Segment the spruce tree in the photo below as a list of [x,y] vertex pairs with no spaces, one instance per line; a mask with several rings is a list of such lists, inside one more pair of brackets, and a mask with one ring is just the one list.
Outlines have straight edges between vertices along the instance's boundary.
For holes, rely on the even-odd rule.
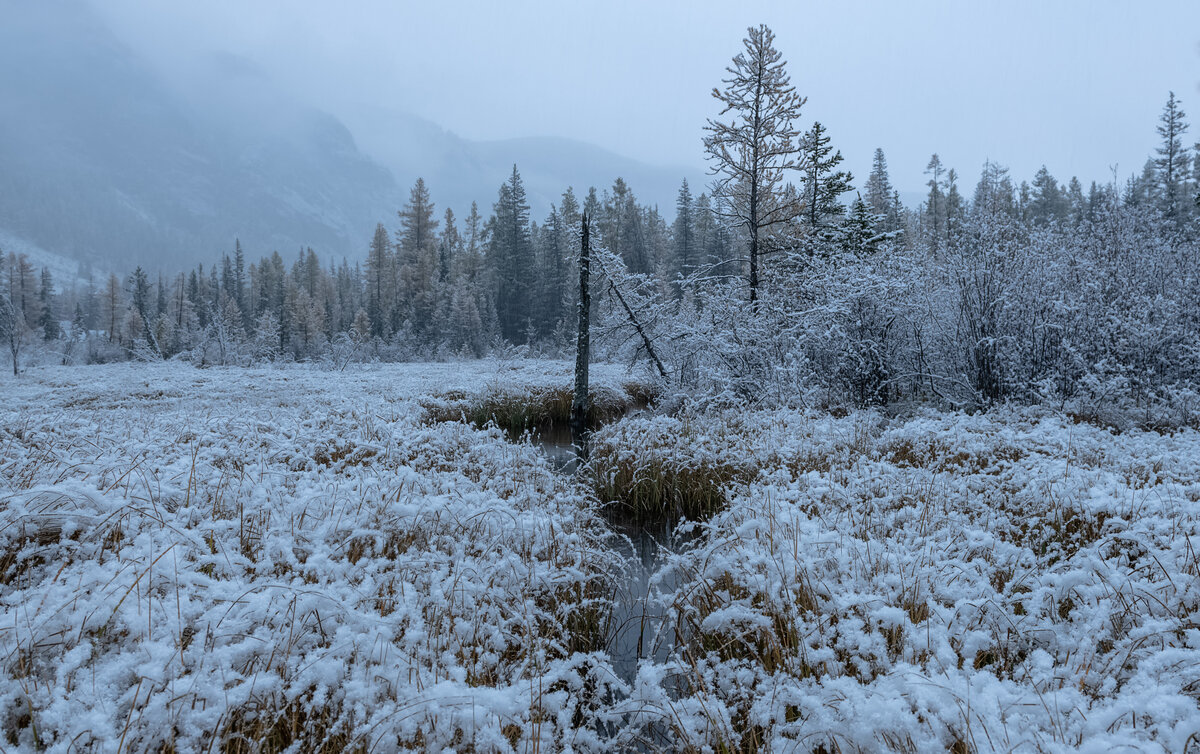
[[435,207],[423,179],[418,178],[410,193],[409,202],[398,212],[401,226],[398,232],[397,247],[398,300],[392,317],[394,328],[398,329],[401,322],[408,320],[416,333],[424,336],[434,323],[437,299],[434,288],[438,272],[437,229],[438,221],[434,218]]
[[1077,177],[1072,177],[1068,184],[1065,199],[1065,210],[1069,215],[1072,222],[1079,223],[1084,220],[1086,213],[1086,207],[1087,203],[1082,190],[1082,185]]
[[958,177],[956,169],[952,168],[947,171],[945,206],[945,233],[947,240],[955,237],[961,229],[966,213],[965,201],[958,189]]
[[844,247],[846,251],[857,256],[866,256],[874,253],[880,239],[876,232],[875,224],[879,215],[873,212],[861,196],[856,194],[856,198],[852,203],[846,222],[846,227],[844,237]]
[[38,296],[40,312],[38,323],[43,332],[43,338],[47,341],[57,340],[61,334],[61,330],[58,318],[54,310],[53,285],[51,273],[48,268],[42,267],[40,285]]
[[945,202],[944,183],[942,177],[945,170],[938,154],[934,153],[926,167],[925,174],[931,176],[926,185],[930,188],[926,203],[925,212],[931,226],[931,240],[935,240],[941,237],[945,224]]
[[676,216],[672,230],[674,253],[672,276],[685,278],[691,274],[695,268],[697,255],[694,223],[692,213],[694,200],[691,194],[687,180],[684,179],[677,195]]
[[1157,195],[1160,209],[1168,216],[1174,216],[1183,210],[1184,189],[1183,184],[1187,177],[1188,155],[1182,143],[1182,136],[1188,129],[1184,113],[1172,90],[1160,118],[1160,122],[1156,129],[1162,143],[1155,149],[1158,157],[1154,159]]
[[71,325],[71,337],[77,340],[87,336],[87,322],[82,305],[77,302],[75,308],[74,316]]
[[1007,168],[989,160],[984,163],[979,181],[975,189],[972,205],[973,211],[984,215],[1001,213],[1015,216],[1017,207],[1015,197],[1015,191]]
[[132,333],[130,336],[141,337],[148,335],[149,322],[151,321],[149,309],[151,288],[146,273],[139,265],[131,275],[129,292],[133,309],[137,314],[143,326],[142,332]]
[[1055,222],[1065,215],[1066,201],[1056,180],[1049,172],[1044,164],[1035,175],[1032,186],[1029,208],[1029,218],[1036,225],[1045,225]]
[[893,190],[888,173],[886,158],[881,148],[876,148],[873,159],[872,168],[864,187],[866,195],[866,204],[876,215],[884,215],[888,210]]
[[244,317],[244,323],[250,322],[245,317],[247,310],[245,296],[245,261],[244,252],[240,244],[240,239],[235,239],[235,247],[233,279],[232,287],[233,291],[232,295]]
[[529,231],[529,209],[523,184],[515,164],[510,179],[500,187],[492,218],[489,222],[490,240],[488,256],[496,281],[495,295],[496,309],[501,336],[513,343],[525,342],[530,313],[531,278],[533,273],[533,257]]
[[366,279],[367,316],[370,324],[370,335],[379,338],[385,338],[386,316],[390,288],[387,284],[391,269],[389,236],[381,222],[376,228],[368,253]]
[[851,190],[853,177],[849,172],[837,169],[843,160],[840,150],[835,152],[825,128],[818,120],[802,138],[805,172],[804,200],[806,205],[805,217],[809,225],[814,228],[828,224],[845,214],[845,209],[840,200],[841,195]]

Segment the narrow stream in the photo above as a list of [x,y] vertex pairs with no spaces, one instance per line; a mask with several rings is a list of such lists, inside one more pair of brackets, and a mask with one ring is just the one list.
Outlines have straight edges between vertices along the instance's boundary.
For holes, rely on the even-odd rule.
[[[666,661],[673,646],[673,637],[659,633],[666,618],[662,604],[651,596],[653,579],[670,555],[678,551],[679,543],[674,535],[663,526],[656,530],[641,526],[611,524],[613,531],[609,541],[612,549],[621,555],[628,568],[623,581],[615,593],[609,648],[614,668],[623,681],[632,682],[636,676],[639,664],[647,659],[660,663]],[[667,594],[675,591],[677,579],[673,571],[666,571],[655,585],[658,591]]]
[[[614,599],[615,604],[609,631],[609,650],[614,669],[623,680],[630,683],[635,678],[639,664],[646,658],[661,663],[667,659],[673,644],[673,638],[659,634],[665,620],[663,606],[652,595],[652,580],[671,554],[678,552],[683,542],[665,526],[642,526],[610,521],[609,546],[622,558],[623,570]],[[559,425],[548,427],[530,435],[532,442],[548,459],[557,472],[569,475],[575,473],[578,463],[569,427]],[[656,583],[657,590],[668,594],[675,589],[677,578],[669,571]]]

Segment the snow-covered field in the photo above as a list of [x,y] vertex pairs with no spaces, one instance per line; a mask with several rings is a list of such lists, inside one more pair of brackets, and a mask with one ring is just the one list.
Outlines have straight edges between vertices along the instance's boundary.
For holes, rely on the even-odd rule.
[[[705,751],[928,751],[1187,750],[1200,744],[1200,432],[1118,434],[1041,413],[1000,410],[985,416],[926,414],[900,421],[865,412],[840,418],[795,412],[630,417],[599,431],[596,467],[574,479],[555,472],[535,447],[457,422],[429,422],[485,393],[519,395],[571,384],[567,363],[489,362],[320,370],[302,368],[202,370],[176,364],[37,369],[0,386],[0,750],[322,750],[618,751],[637,747]],[[660,573],[664,637],[680,637],[668,660],[643,663],[632,686],[620,679],[608,650],[610,598],[620,592],[621,563],[592,490],[620,488],[648,477],[724,486],[726,505]],[[622,394],[629,375],[612,366],[592,377],[601,390]]]

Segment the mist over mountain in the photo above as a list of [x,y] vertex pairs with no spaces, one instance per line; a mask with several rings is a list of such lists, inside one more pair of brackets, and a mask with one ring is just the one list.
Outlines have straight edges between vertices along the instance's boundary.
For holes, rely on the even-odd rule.
[[517,164],[526,186],[534,218],[540,220],[569,185],[581,199],[591,185],[601,191],[621,176],[642,201],[672,215],[676,192],[685,176],[697,194],[706,180],[702,168],[652,166],[578,140],[548,136],[472,142],[411,113],[379,105],[351,111],[343,116],[363,150],[389,168],[403,186],[409,186],[419,176],[424,178],[439,206],[450,206],[460,217],[475,200],[483,214],[490,210],[500,184],[510,176],[513,164]]
[[0,33],[0,97],[8,117],[0,118],[0,249],[28,253],[36,264],[51,266],[59,276],[82,269],[125,270],[135,265],[168,271],[232,249],[236,237],[252,255],[277,250],[289,256],[306,245],[332,257],[362,258],[375,222],[391,226],[413,180],[424,176],[438,205],[464,214],[473,199],[487,215],[499,186],[517,163],[526,181],[534,218],[540,218],[569,184],[581,195],[590,184],[602,188],[622,175],[644,201],[670,203],[684,171],[650,167],[580,142],[542,138],[473,143],[405,112],[380,108],[353,117],[353,130],[330,114],[287,97],[249,62],[229,55],[211,55],[184,79],[165,77],[115,36],[87,5],[76,2],[66,14],[59,3],[5,4]]
[[233,91],[225,113],[197,111],[195,104],[169,90],[82,5],[68,15],[51,9],[53,4],[35,4],[7,14],[0,36],[0,95],[15,116],[0,121],[0,229],[34,246],[99,267],[141,265],[160,267],[231,247],[236,236],[248,245],[292,250],[303,244],[346,251],[397,197],[397,187],[387,171],[359,153],[347,129],[328,115],[298,107],[288,114],[286,124],[249,118],[217,125],[223,118],[237,117],[240,92]]

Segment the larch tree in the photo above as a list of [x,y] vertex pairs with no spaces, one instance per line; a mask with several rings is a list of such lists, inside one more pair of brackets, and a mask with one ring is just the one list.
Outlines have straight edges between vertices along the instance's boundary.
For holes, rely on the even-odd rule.
[[734,57],[722,89],[714,88],[712,94],[723,106],[719,118],[707,120],[704,144],[715,178],[712,188],[719,212],[730,226],[744,231],[748,242],[748,280],[750,301],[758,306],[760,256],[771,245],[773,232],[798,218],[804,210],[803,200],[797,193],[784,191],[787,176],[802,166],[802,152],[795,123],[806,100],[798,94],[790,81],[782,55],[774,46],[774,34],[766,25],[748,28],[743,51]]
[[117,329],[117,321],[121,314],[122,299],[121,295],[122,291],[119,278],[114,274],[110,274],[104,294],[104,312],[108,338],[109,342],[119,341],[119,335]]
[[0,338],[4,339],[9,349],[14,377],[19,374],[19,357],[25,326],[22,312],[7,293],[0,292]]

